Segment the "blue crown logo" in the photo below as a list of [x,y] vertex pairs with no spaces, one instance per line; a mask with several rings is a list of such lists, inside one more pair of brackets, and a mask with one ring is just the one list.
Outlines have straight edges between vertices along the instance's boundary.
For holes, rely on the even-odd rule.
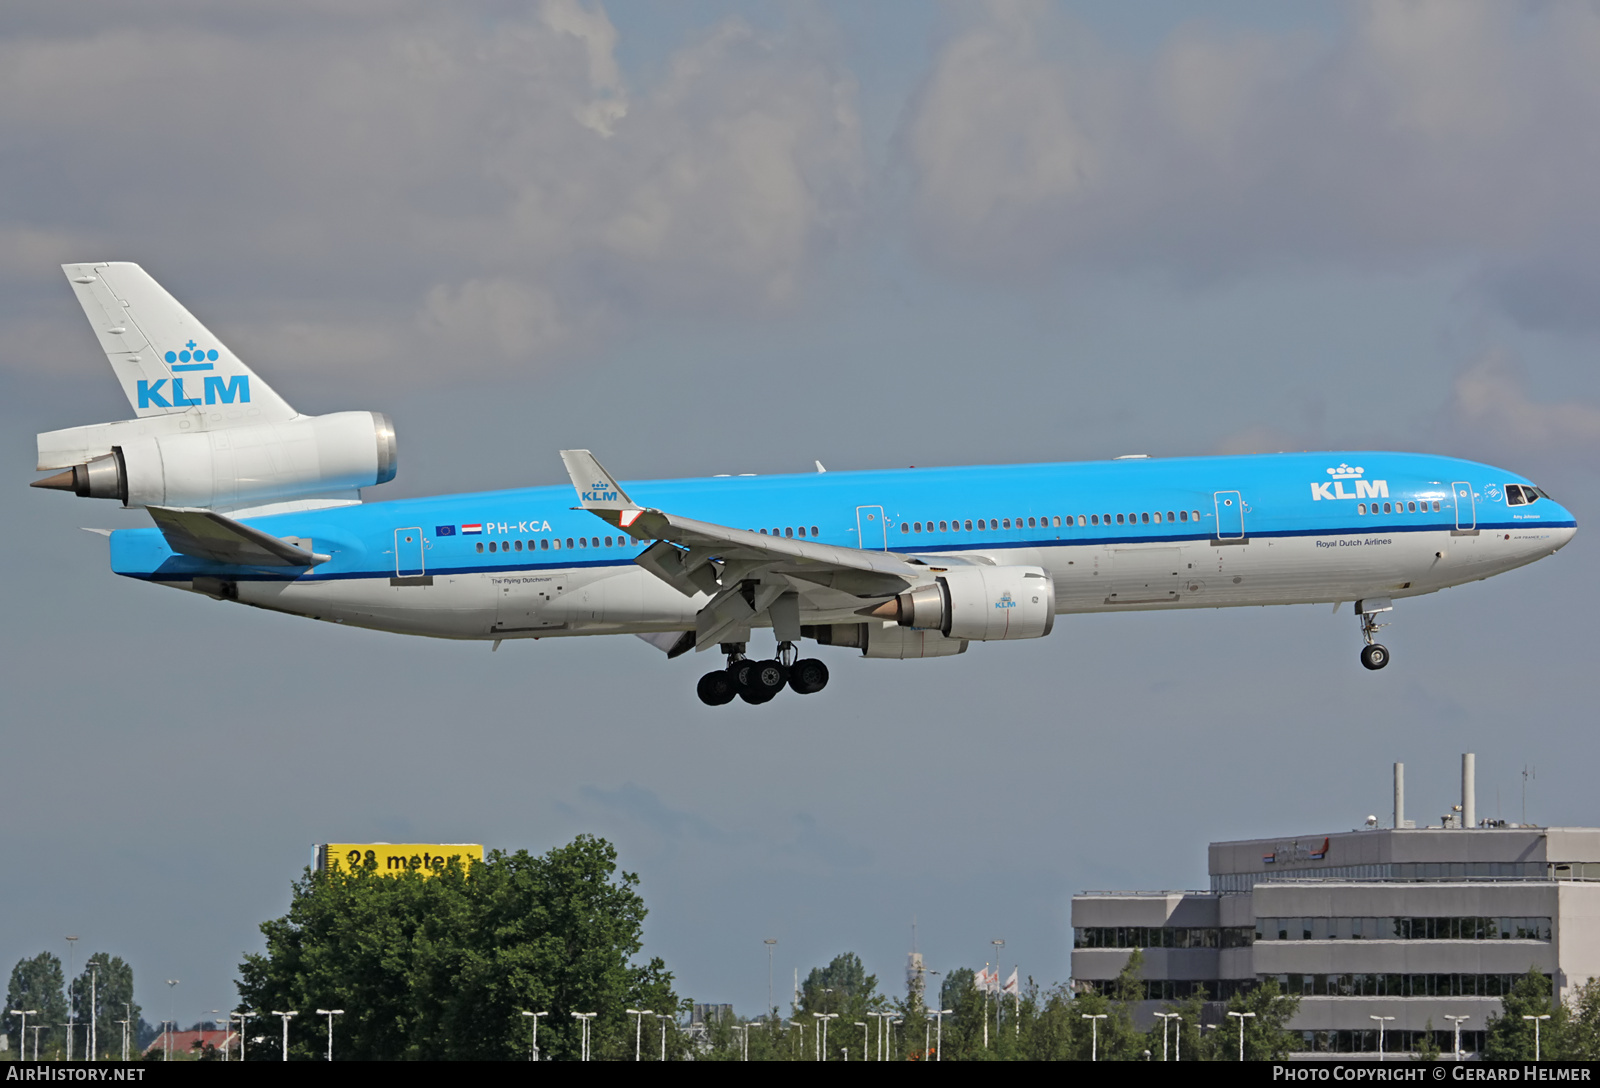
[[218,358],[218,353],[216,349],[202,350],[196,348],[196,343],[191,339],[186,344],[184,350],[176,351],[167,351],[164,356],[166,363],[182,363],[210,361],[215,362]]

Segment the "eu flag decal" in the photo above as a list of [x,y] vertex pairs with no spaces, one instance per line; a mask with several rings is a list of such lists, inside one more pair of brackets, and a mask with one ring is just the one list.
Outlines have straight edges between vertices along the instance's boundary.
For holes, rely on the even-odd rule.
[[436,531],[435,535],[438,537],[452,536],[456,535],[456,527],[453,525],[442,525],[436,526]]

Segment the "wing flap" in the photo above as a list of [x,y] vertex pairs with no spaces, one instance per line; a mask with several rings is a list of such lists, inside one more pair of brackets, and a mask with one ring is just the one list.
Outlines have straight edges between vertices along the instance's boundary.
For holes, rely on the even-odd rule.
[[310,567],[329,561],[331,556],[318,554],[297,542],[276,537],[210,510],[180,508],[146,507],[172,550],[178,553],[219,563],[255,566]]

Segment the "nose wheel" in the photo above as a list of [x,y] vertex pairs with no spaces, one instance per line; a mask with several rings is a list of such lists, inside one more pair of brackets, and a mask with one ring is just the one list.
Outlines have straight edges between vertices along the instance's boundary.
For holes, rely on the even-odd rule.
[[1392,610],[1392,601],[1386,597],[1356,601],[1355,608],[1365,644],[1360,653],[1361,664],[1368,670],[1375,671],[1383,669],[1390,662],[1390,654],[1386,647],[1375,641],[1376,632],[1389,624],[1377,622],[1379,616]]
[[828,682],[828,669],[819,659],[798,659],[798,651],[791,642],[779,643],[777,658],[753,662],[744,655],[745,643],[726,644],[722,647],[728,658],[727,668],[705,674],[697,684],[697,694],[703,703],[712,706],[724,705],[738,698],[754,706],[769,702],[787,686],[799,694],[811,694],[822,690]]

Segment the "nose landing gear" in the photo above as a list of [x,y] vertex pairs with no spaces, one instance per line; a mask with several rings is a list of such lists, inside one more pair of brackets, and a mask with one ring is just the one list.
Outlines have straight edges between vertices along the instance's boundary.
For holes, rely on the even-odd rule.
[[821,691],[828,683],[828,669],[819,659],[797,659],[799,653],[792,642],[783,642],[778,645],[777,658],[763,661],[752,661],[745,657],[745,643],[728,643],[721,646],[728,659],[727,668],[705,674],[697,684],[697,693],[702,702],[712,706],[725,705],[737,697],[752,705],[764,704],[774,698],[786,685],[800,695]]
[[1369,670],[1375,671],[1383,668],[1389,663],[1390,655],[1386,647],[1375,642],[1375,632],[1389,624],[1377,622],[1377,616],[1392,610],[1392,601],[1388,598],[1371,598],[1355,602],[1355,609],[1365,643],[1360,655],[1361,664]]

